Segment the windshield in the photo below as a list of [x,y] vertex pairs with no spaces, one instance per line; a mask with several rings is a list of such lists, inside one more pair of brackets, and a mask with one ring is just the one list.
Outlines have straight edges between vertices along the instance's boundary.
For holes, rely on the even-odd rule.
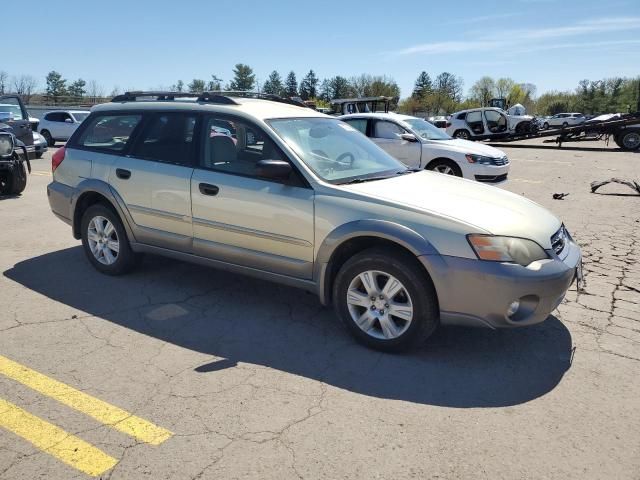
[[22,111],[18,105],[8,104],[0,104],[0,118],[12,120],[23,120]]
[[376,178],[394,175],[402,171],[408,171],[406,166],[386,153],[357,130],[340,120],[328,118],[291,118],[272,120],[268,122],[284,142],[323,180],[333,183],[344,183],[358,179]]
[[449,140],[452,138],[446,132],[430,123],[422,119],[416,118],[410,119],[403,119],[403,122],[409,125],[414,132],[424,139],[431,140]]
[[81,122],[85,120],[88,117],[89,113],[90,112],[74,112],[73,115],[74,116],[77,122]]

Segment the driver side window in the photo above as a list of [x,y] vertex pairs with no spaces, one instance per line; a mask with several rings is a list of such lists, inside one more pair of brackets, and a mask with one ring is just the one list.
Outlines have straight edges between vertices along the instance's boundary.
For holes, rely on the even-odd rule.
[[376,121],[374,128],[374,138],[390,139],[394,140],[398,140],[403,133],[405,133],[404,129],[398,125],[394,123],[387,121]]

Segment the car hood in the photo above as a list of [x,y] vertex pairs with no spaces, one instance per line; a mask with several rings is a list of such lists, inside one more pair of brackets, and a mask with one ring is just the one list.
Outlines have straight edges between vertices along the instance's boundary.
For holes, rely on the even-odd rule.
[[470,141],[461,139],[452,139],[450,140],[432,140],[422,145],[428,148],[436,148],[444,150],[455,151],[464,154],[474,154],[486,156],[494,158],[501,158],[507,155],[503,151],[485,144]]
[[386,179],[342,186],[342,188],[371,197],[428,213],[446,217],[472,225],[485,232],[497,235],[511,236],[532,239],[546,249],[552,248],[550,238],[561,226],[560,220],[543,207],[522,196],[491,186],[472,181],[428,171],[416,172]]

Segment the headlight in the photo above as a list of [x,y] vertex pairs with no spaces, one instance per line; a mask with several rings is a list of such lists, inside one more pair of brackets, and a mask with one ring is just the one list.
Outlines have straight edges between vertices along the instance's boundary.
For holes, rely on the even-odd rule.
[[6,133],[0,133],[0,157],[9,157],[13,154],[14,148],[14,144],[13,135]]
[[479,259],[500,262],[510,262],[519,264],[523,266],[527,266],[534,261],[549,258],[544,249],[534,241],[522,238],[510,237],[505,237],[477,234],[472,234],[467,236],[469,242]]
[[487,156],[472,154],[466,154],[465,156],[468,162],[471,163],[476,163],[484,165],[491,165],[495,163],[496,159]]

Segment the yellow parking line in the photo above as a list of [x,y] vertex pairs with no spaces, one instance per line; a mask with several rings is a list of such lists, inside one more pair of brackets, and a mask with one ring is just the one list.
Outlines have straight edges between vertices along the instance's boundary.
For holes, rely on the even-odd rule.
[[91,476],[97,476],[116,466],[117,460],[77,437],[55,426],[0,398],[0,426],[10,431],[28,441],[38,448],[55,457],[65,463]]
[[112,427],[141,441],[154,445],[158,445],[171,437],[173,433],[126,411],[37,372],[0,355],[0,373],[8,377],[85,414],[104,424]]

